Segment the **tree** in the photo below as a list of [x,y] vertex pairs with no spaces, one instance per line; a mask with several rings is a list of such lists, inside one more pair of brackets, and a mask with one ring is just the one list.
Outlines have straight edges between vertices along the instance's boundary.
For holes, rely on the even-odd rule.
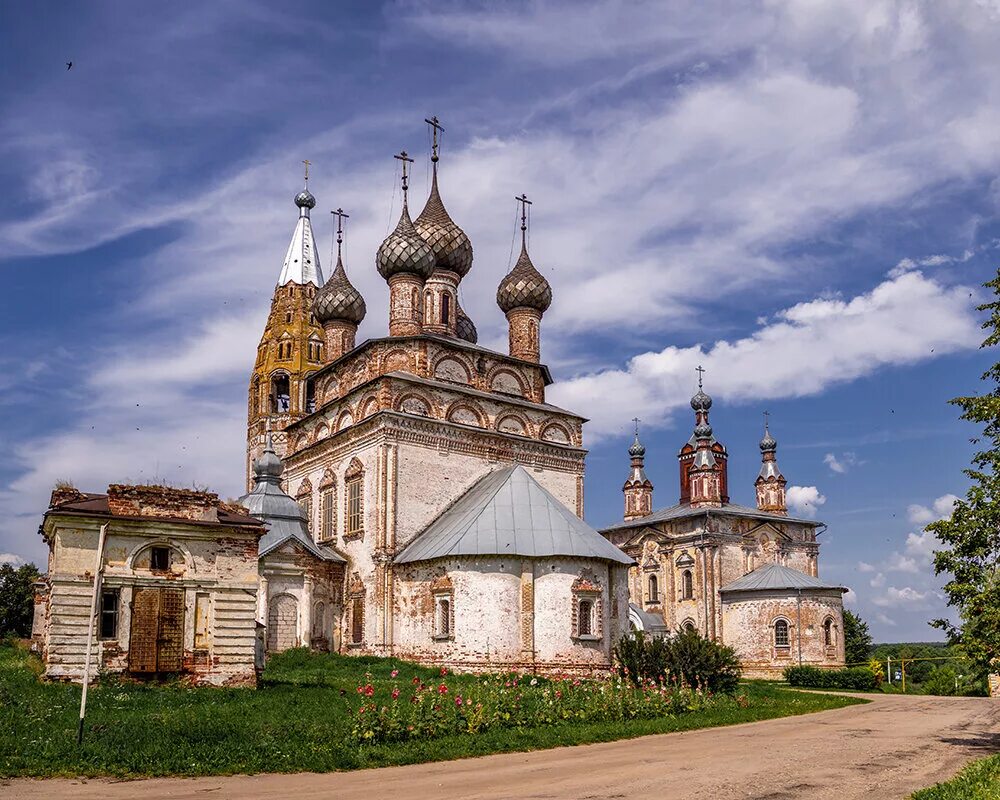
[[[976,444],[984,442],[984,448],[973,456],[971,466],[963,472],[972,481],[964,500],[957,501],[950,517],[927,526],[926,530],[935,534],[943,547],[934,554],[935,574],[948,574],[951,578],[944,586],[949,605],[957,609],[960,618],[957,625],[946,619],[933,620],[931,624],[947,633],[952,644],[961,644],[969,658],[982,670],[995,671],[1000,659],[1000,361],[981,376],[990,389],[984,394],[954,398],[950,402],[963,410],[960,418],[983,426],[982,437],[971,440]],[[981,347],[993,347],[1000,343],[1000,269],[997,276],[984,285],[996,295],[991,302],[979,306],[979,310],[990,313],[982,327],[989,332]]]
[[867,663],[872,652],[873,640],[868,625],[860,616],[849,610],[843,610],[843,623],[846,664],[860,664]]
[[41,576],[34,564],[27,564],[15,569],[11,564],[2,564],[0,568],[0,638],[10,635],[23,638],[30,636],[32,626],[34,603],[34,591],[31,584]]

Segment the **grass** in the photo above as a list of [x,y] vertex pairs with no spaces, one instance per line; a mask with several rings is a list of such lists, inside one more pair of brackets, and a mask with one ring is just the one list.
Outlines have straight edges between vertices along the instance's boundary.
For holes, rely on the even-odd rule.
[[[128,777],[343,770],[412,763],[606,741],[643,735],[756,721],[837,708],[865,701],[856,698],[800,692],[753,681],[740,688],[749,701],[745,706],[725,700],[705,710],[651,720],[493,730],[477,736],[452,736],[387,745],[358,746],[350,736],[353,709],[357,704],[356,686],[370,675],[378,697],[387,697],[393,685],[408,684],[413,677],[442,681],[437,671],[390,659],[317,655],[294,650],[271,659],[259,690],[135,684],[111,680],[90,690],[85,742],[78,748],[75,740],[80,694],[80,687],[40,682],[41,664],[22,647],[0,646],[0,776],[105,776]],[[473,676],[449,675],[445,680],[453,689],[478,680]]]
[[960,772],[952,780],[918,791],[911,796],[911,800],[1000,800],[1000,753],[971,763]]

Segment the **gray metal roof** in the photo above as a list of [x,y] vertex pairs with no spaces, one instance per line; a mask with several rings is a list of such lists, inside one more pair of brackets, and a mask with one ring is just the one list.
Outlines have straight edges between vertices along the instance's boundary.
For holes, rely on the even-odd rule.
[[630,620],[638,629],[651,634],[662,634],[669,631],[669,629],[661,615],[646,612],[635,603],[629,603],[629,614]]
[[845,587],[828,583],[795,569],[775,563],[771,563],[760,567],[729,584],[721,588],[721,592],[738,591],[745,591],[806,589],[813,590],[818,589],[847,591]]
[[315,543],[310,535],[304,511],[298,503],[280,488],[280,480],[283,470],[283,465],[275,453],[270,433],[268,433],[265,450],[261,457],[254,462],[255,485],[252,491],[238,500],[248,510],[250,515],[266,523],[267,531],[259,542],[259,558],[265,555],[287,541],[294,540],[316,557],[328,561],[345,562],[344,558],[330,548]]
[[818,527],[824,524],[818,521],[762,511],[756,508],[726,502],[720,507],[697,507],[686,504],[680,504],[656,511],[644,517],[632,520],[619,522],[601,529],[605,531],[643,527],[670,520],[701,516],[707,513],[711,515],[727,515],[740,516],[776,522],[793,522]]
[[543,487],[520,465],[495,470],[480,479],[444,511],[394,559],[399,564],[456,556],[514,555],[527,557],[572,556],[599,559],[630,565],[635,562],[578,517]]

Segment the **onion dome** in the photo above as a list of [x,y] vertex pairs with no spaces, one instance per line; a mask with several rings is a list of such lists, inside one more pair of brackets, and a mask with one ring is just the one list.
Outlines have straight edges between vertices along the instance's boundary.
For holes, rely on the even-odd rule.
[[478,333],[475,325],[460,306],[457,306],[456,326],[456,334],[458,338],[474,344],[478,343]]
[[439,193],[437,175],[437,166],[435,162],[430,194],[424,208],[414,223],[415,229],[433,250],[435,261],[435,268],[453,271],[463,278],[472,267],[473,253],[471,242],[463,230],[452,220],[445,207]]
[[258,481],[280,482],[283,472],[283,466],[282,462],[274,450],[272,436],[269,431],[267,434],[265,448],[261,456],[253,462],[253,469],[255,477]]
[[336,267],[329,279],[318,292],[313,303],[313,313],[320,324],[336,320],[341,320],[360,325],[366,314],[366,304],[361,294],[350,282],[343,265],[342,259],[338,256]]
[[646,450],[645,446],[641,444],[638,434],[636,430],[634,441],[628,450],[630,457],[635,458],[640,458],[644,457]]
[[306,189],[304,189],[296,195],[294,201],[296,206],[302,209],[311,209],[315,207],[316,203],[316,198]]
[[766,425],[765,427],[765,433],[759,444],[760,450],[763,453],[774,453],[777,448],[777,442],[770,433]]
[[552,301],[552,290],[550,284],[535,268],[528,254],[524,240],[522,240],[522,248],[519,258],[511,271],[502,279],[497,291],[497,303],[505,313],[520,307],[532,308],[542,312],[548,309]]
[[376,265],[379,272],[386,280],[397,274],[410,273],[425,279],[434,271],[435,259],[432,249],[417,232],[410,218],[404,195],[403,209],[398,223],[395,229],[381,244],[376,254]]
[[712,436],[713,430],[711,426],[707,423],[700,423],[694,427],[694,434],[697,439],[707,439]]
[[693,410],[698,411],[708,411],[712,405],[712,398],[704,392],[700,385],[698,391],[691,399],[690,404]]

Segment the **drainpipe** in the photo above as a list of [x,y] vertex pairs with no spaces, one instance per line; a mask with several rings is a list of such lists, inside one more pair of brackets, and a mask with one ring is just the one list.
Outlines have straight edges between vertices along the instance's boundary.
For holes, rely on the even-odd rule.
[[90,669],[94,635],[95,619],[97,615],[97,606],[103,569],[103,555],[108,527],[109,523],[105,523],[100,527],[94,578],[94,582],[90,612],[83,678],[83,682],[80,711],[77,740],[78,745],[82,744],[88,687],[90,680]]
[[801,616],[801,587],[797,591],[797,629],[798,657],[799,665],[801,668],[803,662],[802,653],[802,639]]

